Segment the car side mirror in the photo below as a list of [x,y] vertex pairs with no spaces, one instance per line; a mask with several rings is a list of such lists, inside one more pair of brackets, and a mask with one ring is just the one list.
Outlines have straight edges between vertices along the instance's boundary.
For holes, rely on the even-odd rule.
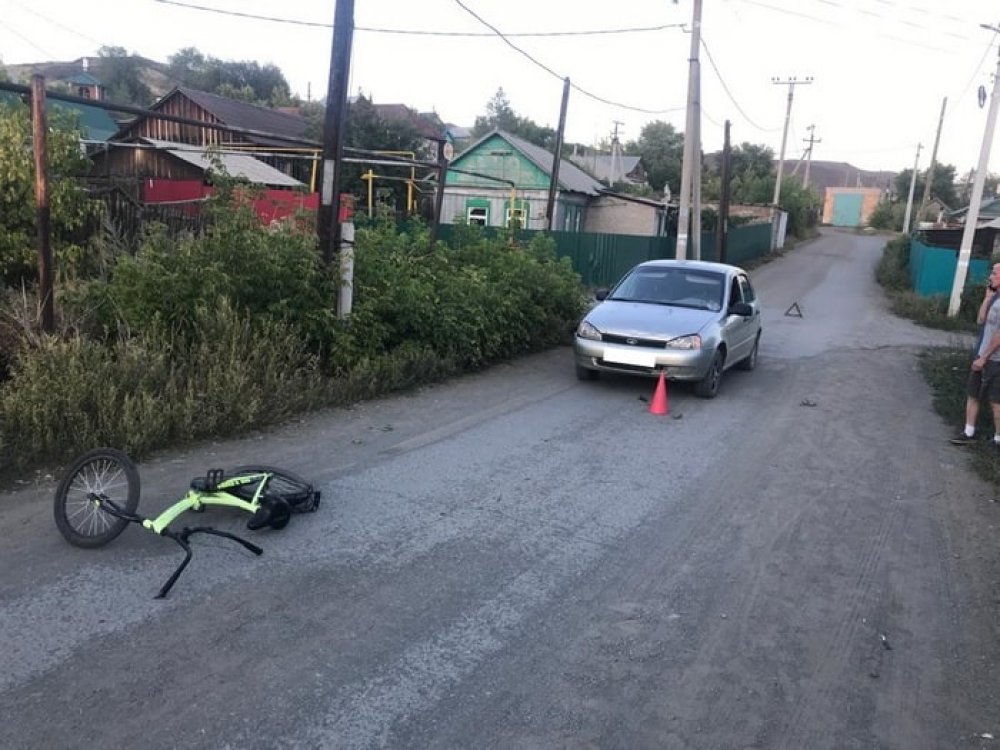
[[607,288],[598,288],[595,292],[595,297],[598,301],[602,301],[606,299],[608,295],[610,290]]
[[749,317],[753,315],[753,308],[749,303],[743,302],[736,302],[729,306],[729,314],[738,315],[744,317]]

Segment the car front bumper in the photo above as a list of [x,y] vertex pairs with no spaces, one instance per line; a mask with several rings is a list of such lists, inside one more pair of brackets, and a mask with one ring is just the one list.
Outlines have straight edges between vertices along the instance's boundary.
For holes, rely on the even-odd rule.
[[639,347],[597,341],[576,336],[574,340],[574,353],[577,366],[590,370],[623,373],[657,378],[662,371],[669,380],[697,381],[704,377],[715,353],[709,349],[688,350]]

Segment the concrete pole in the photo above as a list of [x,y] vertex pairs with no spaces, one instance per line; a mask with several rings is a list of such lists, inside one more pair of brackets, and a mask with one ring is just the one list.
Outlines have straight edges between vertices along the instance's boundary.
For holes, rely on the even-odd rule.
[[702,153],[701,130],[700,93],[700,65],[696,70],[696,90],[700,94],[694,104],[695,111],[694,124],[695,139],[694,160],[692,164],[692,207],[691,218],[692,228],[691,235],[692,259],[701,260],[702,214],[701,187],[701,173]]
[[699,64],[700,34],[702,7],[702,0],[694,0],[689,66],[687,113],[685,131],[685,138],[679,199],[677,240],[676,245],[676,259],[681,260],[687,259],[687,249],[691,225],[690,207],[692,195],[692,175],[697,146],[696,119],[696,110],[699,94],[697,89],[699,79],[697,72]]
[[915,189],[915,185],[918,168],[919,156],[922,148],[922,144],[918,143],[911,180],[903,222],[901,230],[903,234],[909,234],[911,213]]
[[[957,317],[961,300],[961,294],[965,284],[974,236],[977,225],[985,179],[988,168],[990,151],[996,123],[998,102],[1000,98],[1000,53],[998,60],[979,160],[974,182],[972,194],[966,217],[948,309],[948,317]],[[983,27],[1000,34],[1000,29],[984,24]]]
[[793,76],[783,81],[777,78],[772,78],[772,83],[780,85],[788,84],[788,92],[786,112],[778,164],[774,195],[772,201],[772,240],[771,249],[775,250],[777,237],[777,227],[776,220],[779,207],[780,191],[789,124],[795,85],[812,83],[812,78],[808,77],[800,81]]

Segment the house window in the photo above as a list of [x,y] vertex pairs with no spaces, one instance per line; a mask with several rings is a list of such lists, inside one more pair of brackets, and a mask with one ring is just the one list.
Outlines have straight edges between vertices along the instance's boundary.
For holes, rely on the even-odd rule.
[[512,226],[512,222],[516,222],[516,228],[520,229],[525,228],[527,220],[527,213],[525,208],[517,208],[513,209],[507,208],[506,211],[505,225],[509,228]]
[[508,228],[524,229],[528,227],[529,213],[529,203],[525,200],[516,200],[513,204],[509,201],[505,201],[504,205],[505,215],[504,226]]
[[485,198],[467,198],[465,201],[465,220],[468,225],[476,225],[485,227],[490,225],[490,200]]

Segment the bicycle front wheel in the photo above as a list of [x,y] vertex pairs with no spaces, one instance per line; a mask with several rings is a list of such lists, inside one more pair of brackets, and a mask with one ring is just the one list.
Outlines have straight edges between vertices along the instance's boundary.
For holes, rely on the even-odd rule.
[[133,462],[124,452],[111,448],[98,448],[81,455],[69,468],[59,485],[55,496],[54,515],[57,528],[68,542],[78,547],[91,548],[103,546],[118,536],[129,522],[103,510],[94,501],[94,496],[112,501],[122,510],[130,514],[134,513],[139,502],[140,484],[138,472]]

